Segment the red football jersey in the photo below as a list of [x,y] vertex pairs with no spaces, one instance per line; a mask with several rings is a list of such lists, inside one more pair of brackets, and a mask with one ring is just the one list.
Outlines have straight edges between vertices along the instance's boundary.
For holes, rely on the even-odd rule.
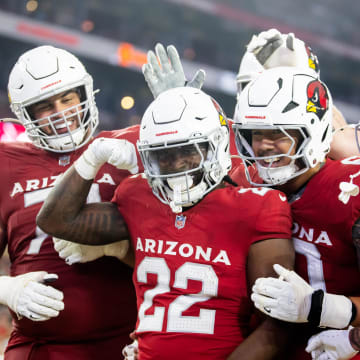
[[246,269],[247,254],[251,244],[257,241],[272,238],[291,238],[291,225],[290,208],[283,195],[277,191],[262,188],[256,189],[244,189],[229,187],[215,190],[207,195],[199,203],[180,214],[173,213],[168,205],[162,203],[154,195],[146,180],[139,174],[125,180],[117,189],[113,200],[117,205],[127,224],[135,251],[135,266],[133,278],[137,295],[138,313],[137,332],[141,359],[166,359],[179,360],[224,359],[239,345],[249,332],[249,320],[252,306],[247,292]]
[[303,193],[296,200],[291,203],[293,220],[293,236],[295,248],[297,253],[296,262],[296,269],[300,275],[310,282],[315,289],[322,289],[328,292],[345,295],[360,295],[360,274],[357,262],[356,252],[352,239],[352,227],[360,215],[360,196],[350,195],[346,204],[339,199],[341,191],[340,186],[341,182],[353,183],[360,187],[360,176],[353,177],[352,182],[350,178],[360,170],[360,157],[338,161],[328,160],[322,169],[308,182]]
[[[28,143],[12,142],[14,143],[0,143],[0,161],[1,165],[0,190],[0,199],[1,203],[0,218],[6,229],[12,276],[40,270],[58,274],[59,279],[51,285],[64,292],[65,309],[61,311],[59,316],[48,321],[34,322],[24,318],[19,321],[14,313],[14,331],[8,347],[33,341],[55,341],[59,343],[74,343],[112,337],[119,337],[118,351],[112,358],[120,358],[122,346],[129,342],[129,333],[134,329],[136,318],[136,300],[131,278],[132,270],[117,259],[109,257],[104,257],[92,262],[69,266],[58,255],[53,246],[52,238],[40,230],[36,225],[36,216],[43,202],[57,179],[81,154],[87,146],[67,154],[60,154],[41,150]],[[107,164],[101,168],[94,181],[88,198],[88,202],[110,201],[118,184],[129,175],[129,171],[117,169]],[[97,137],[125,138],[135,144],[138,137],[139,126],[135,126],[124,130],[100,133]],[[138,159],[140,170],[142,171],[141,159]],[[93,358],[88,356],[83,359]]]
[[[340,185],[343,182],[352,183],[360,187],[360,156],[338,161],[328,160],[321,170],[311,178],[304,189],[291,203],[293,222],[293,237],[296,253],[296,271],[316,289],[322,289],[330,293],[356,296],[360,296],[360,275],[355,248],[352,239],[352,227],[360,215],[360,195],[349,195],[347,204],[342,201]],[[310,354],[305,354],[304,348],[310,335],[321,330],[318,328],[312,329],[306,325],[298,327],[300,332],[303,327],[305,333],[302,343],[298,345],[299,350],[296,359],[311,359]]]

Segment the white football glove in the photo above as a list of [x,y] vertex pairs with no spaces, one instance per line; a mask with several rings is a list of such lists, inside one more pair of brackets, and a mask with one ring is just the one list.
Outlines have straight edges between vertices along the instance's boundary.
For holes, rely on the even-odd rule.
[[106,245],[92,246],[79,244],[75,243],[65,240],[57,238],[53,238],[54,246],[60,257],[69,265],[76,263],[84,263],[92,261],[104,256],[112,256],[117,257],[120,261],[125,257],[128,251],[129,247],[129,241],[125,240]]
[[319,70],[317,57],[312,53],[308,53],[305,43],[301,40],[295,37],[293,33],[285,34],[281,34],[277,29],[270,29],[252,37],[251,41],[247,46],[247,51],[253,53],[261,65],[266,69],[281,66],[289,66],[298,67],[314,71],[314,75],[319,76]]
[[152,50],[148,51],[147,56],[148,63],[143,65],[142,70],[146,81],[151,92],[155,98],[161,93],[167,90],[178,87],[188,86],[201,89],[205,79],[205,71],[201,69],[197,71],[192,80],[186,83],[186,79],[179,55],[176,49],[173,45],[169,45],[166,50],[162,44],[158,43],[155,47],[156,56]]
[[102,138],[98,138],[93,141],[75,163],[75,168],[79,175],[85,179],[88,180],[94,179],[100,167],[106,163],[108,163],[119,169],[124,169],[133,174],[137,173],[139,170],[137,163],[137,159],[135,147],[131,142],[123,139]]
[[257,279],[252,289],[253,292],[251,298],[257,308],[264,313],[270,316],[283,321],[304,323],[310,321],[317,321],[316,325],[323,327],[328,327],[341,329],[347,327],[351,321],[352,313],[352,303],[350,299],[344,296],[317,292],[316,300],[321,299],[320,294],[324,298],[317,304],[313,297],[314,290],[309,284],[293,271],[290,271],[278,264],[274,264],[274,270],[281,278],[261,278]]
[[349,337],[349,333],[352,327],[348,328],[350,329],[344,330],[330,330],[324,331],[318,334],[313,336],[309,339],[306,351],[311,354],[313,360],[343,360],[350,359],[358,353],[351,345]]
[[123,355],[125,360],[136,360],[138,357],[138,341],[134,339],[133,343],[130,344],[125,346],[122,351],[122,355]]
[[19,319],[23,316],[34,321],[44,321],[54,317],[58,316],[60,311],[64,309],[63,296],[63,292],[56,289],[51,286],[46,285],[43,283],[47,281],[51,282],[59,277],[55,274],[49,274],[44,271],[36,271],[13,277],[7,276],[0,276],[0,303],[7,305],[10,309],[16,313]]

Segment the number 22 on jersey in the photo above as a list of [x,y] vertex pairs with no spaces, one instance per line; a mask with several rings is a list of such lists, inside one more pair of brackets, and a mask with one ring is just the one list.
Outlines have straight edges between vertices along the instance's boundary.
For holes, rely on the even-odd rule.
[[216,310],[204,309],[200,309],[199,316],[183,316],[182,313],[198,302],[202,302],[216,296],[218,292],[218,278],[214,270],[211,265],[202,264],[187,262],[180,266],[175,272],[175,279],[172,287],[180,289],[186,289],[188,280],[196,280],[202,282],[202,288],[199,293],[186,295],[179,295],[168,305],[167,314],[167,327],[163,330],[166,311],[165,307],[159,306],[155,306],[153,314],[149,315],[144,313],[153,306],[154,297],[170,291],[170,270],[165,259],[154,257],[145,257],[141,262],[137,268],[137,282],[142,283],[147,283],[147,274],[157,274],[157,283],[155,287],[144,292],[144,300],[139,309],[139,323],[136,331],[159,331],[210,334],[214,333],[215,318]]

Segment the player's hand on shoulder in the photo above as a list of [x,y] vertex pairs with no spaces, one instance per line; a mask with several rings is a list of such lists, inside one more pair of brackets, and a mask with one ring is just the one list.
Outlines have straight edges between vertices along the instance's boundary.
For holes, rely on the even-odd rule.
[[130,173],[134,174],[138,172],[137,158],[136,154],[136,150],[134,144],[124,139],[97,138],[90,146],[97,161],[104,163],[106,162],[114,166],[119,169],[124,169],[129,170]]
[[105,255],[103,246],[92,246],[79,244],[75,243],[65,240],[53,237],[53,241],[54,245],[54,249],[58,252],[60,258],[64,259],[67,264],[70,265],[77,263],[85,263],[99,258]]
[[324,360],[328,359],[333,360],[344,360],[353,358],[359,351],[355,350],[351,344],[350,337],[350,331],[356,331],[351,327],[346,330],[329,330],[321,332],[311,337],[308,342],[306,349],[307,352],[311,354],[313,360]]
[[274,29],[270,29],[262,32],[257,35],[253,35],[247,47],[247,51],[253,53],[256,57],[260,64],[264,66],[264,65],[269,58],[274,52],[277,49],[283,44],[283,40],[281,34],[278,30]]
[[353,305],[350,299],[345,296],[332,294],[325,292],[321,289],[316,290],[312,287],[294,271],[290,271],[278,264],[274,264],[274,269],[280,278],[260,278],[256,280],[252,290],[251,298],[257,308],[264,313],[279,320],[302,323],[309,322],[316,326],[340,329],[348,327],[353,317]]
[[313,75],[318,75],[319,71],[318,61],[316,55],[313,54],[303,41],[295,37],[294,33],[284,34],[275,29],[270,29],[253,36],[247,47],[247,51],[254,54],[259,63],[266,69],[282,66],[294,66],[315,71]]
[[0,301],[7,306],[17,314],[19,318],[24,317],[34,321],[43,321],[48,320],[59,315],[60,311],[64,309],[63,296],[63,292],[56,289],[52,286],[46,284],[51,283],[59,277],[55,274],[49,274],[44,271],[36,271],[13,277],[5,276],[0,277]]
[[310,285],[293,271],[289,271],[280,265],[276,264],[273,269],[279,274],[280,278],[258,278],[253,286],[251,298],[256,308],[268,315],[277,319],[292,322],[308,322],[307,318],[310,310],[311,302],[311,296],[314,290]]
[[110,244],[104,245],[92,246],[74,243],[69,241],[57,238],[53,238],[54,248],[58,253],[60,258],[64,259],[68,265],[72,265],[76,263],[84,263],[92,261],[104,256],[111,256],[116,257],[120,260],[124,259],[129,249],[129,240],[124,240]]
[[155,47],[155,54],[151,49],[147,54],[147,63],[143,65],[142,71],[146,82],[155,99],[160,94],[165,91],[173,88],[187,86],[193,87],[201,89],[205,79],[205,71],[201,69],[197,71],[193,79],[187,82],[179,55],[174,45],[170,45],[165,48],[162,44],[158,43]]
[[137,162],[137,156],[134,144],[124,139],[105,138],[101,137],[95,139],[75,163],[76,170],[80,176],[87,180],[94,179],[100,167],[106,163],[108,163],[119,169],[127,170],[133,174],[137,173],[139,170]]

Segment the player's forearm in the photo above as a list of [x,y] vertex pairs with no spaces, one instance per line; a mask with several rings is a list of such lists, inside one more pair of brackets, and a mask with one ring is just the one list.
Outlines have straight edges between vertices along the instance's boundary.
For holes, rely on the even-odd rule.
[[88,245],[102,245],[129,238],[126,226],[119,212],[114,204],[110,203],[98,203],[86,204],[86,200],[92,181],[83,179],[72,166],[65,174],[61,180],[55,187],[44,203],[37,217],[37,224],[43,231],[55,237],[65,239],[70,241]]
[[351,324],[353,326],[360,327],[360,297],[350,297],[350,299],[353,305],[353,312],[354,310],[355,314],[353,314],[353,318]]
[[81,209],[84,205],[92,182],[92,180],[85,180],[79,176],[72,166],[65,174],[59,183],[58,182],[45,201],[37,216],[37,223],[40,228],[47,233],[57,237],[68,239],[66,236],[74,221],[78,215]]
[[263,360],[278,359],[280,354],[283,352],[290,338],[289,326],[284,323],[274,321],[271,319],[266,319],[262,324],[241,343],[227,359],[228,360],[240,360],[244,359],[251,360]]

